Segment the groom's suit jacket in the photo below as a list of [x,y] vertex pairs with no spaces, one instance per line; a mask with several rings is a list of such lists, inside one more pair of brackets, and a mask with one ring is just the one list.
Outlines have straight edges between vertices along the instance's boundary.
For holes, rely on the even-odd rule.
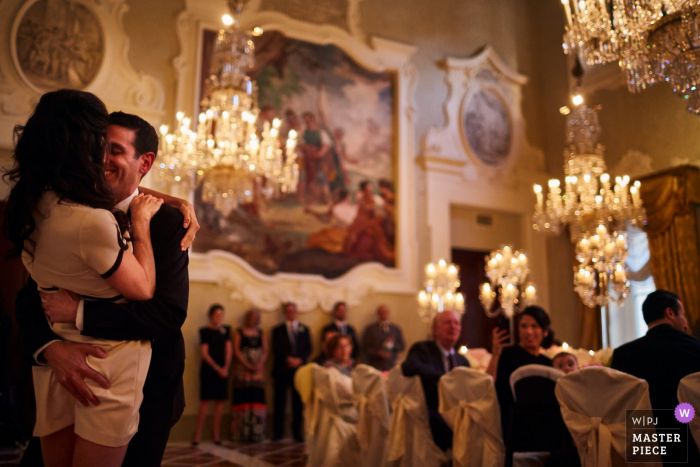
[[[150,340],[152,344],[152,357],[143,391],[144,397],[140,410],[139,432],[156,432],[168,429],[178,421],[185,407],[183,381],[185,350],[183,337],[180,329],[187,316],[189,290],[188,267],[189,253],[181,251],[180,242],[185,234],[182,214],[170,206],[163,205],[151,220],[150,225],[156,272],[156,284],[154,296],[151,300],[118,304],[106,301],[84,301],[83,334],[98,338],[114,340]],[[23,340],[25,353],[32,355],[48,342],[61,339],[52,332],[43,311],[36,283],[31,278],[18,294],[16,304],[17,318]]]

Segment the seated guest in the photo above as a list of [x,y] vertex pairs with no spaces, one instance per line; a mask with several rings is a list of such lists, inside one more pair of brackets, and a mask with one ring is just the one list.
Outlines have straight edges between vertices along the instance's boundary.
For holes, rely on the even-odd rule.
[[341,334],[350,336],[352,340],[353,348],[352,358],[356,360],[359,350],[355,329],[346,322],[347,312],[347,303],[340,301],[342,302],[336,302],[333,307],[333,314],[334,318],[333,322],[323,328],[322,334],[330,330],[335,331]]
[[363,344],[363,350],[366,352],[369,365],[381,371],[388,371],[395,365],[398,354],[404,350],[405,346],[401,329],[397,326],[389,322],[389,308],[385,305],[380,305],[377,309],[378,321],[368,326],[364,333]]
[[[621,346],[614,350],[611,367],[647,381],[652,409],[673,409],[678,405],[677,390],[680,380],[687,375],[700,371],[700,341],[687,334],[688,325],[683,304],[677,295],[665,290],[659,289],[648,295],[642,306],[643,317],[649,328],[645,336]],[[700,465],[700,455],[691,435],[688,453],[690,465]],[[658,418],[673,417],[673,411],[660,410],[655,414]]]
[[324,366],[328,358],[327,351],[327,347],[328,343],[332,337],[338,335],[338,332],[331,329],[327,329],[323,334],[322,342],[321,346],[322,348],[320,354],[312,361],[320,366]]
[[437,315],[433,322],[432,332],[435,340],[417,342],[410,349],[406,359],[402,364],[402,371],[405,377],[420,376],[427,403],[430,427],[435,444],[444,451],[452,447],[453,433],[438,411],[438,382],[441,376],[457,366],[469,366],[467,359],[453,350],[461,334],[461,328],[460,315],[454,311],[446,310]]
[[552,363],[553,367],[559,370],[568,375],[570,373],[579,369],[579,365],[576,356],[570,353],[566,352],[560,352],[552,359]]
[[542,347],[548,348],[551,343],[550,326],[550,318],[545,310],[536,306],[530,306],[525,308],[519,316],[517,328],[518,345],[503,347],[502,341],[495,341],[493,347],[493,355],[487,371],[491,374],[495,370],[495,386],[501,410],[501,420],[505,443],[508,445],[510,440],[510,422],[514,401],[510,384],[510,376],[515,370],[524,365],[538,364],[552,367],[552,360],[539,353]]
[[328,341],[327,348],[327,360],[323,366],[330,368],[337,368],[343,375],[350,376],[354,365],[354,361],[351,356],[353,350],[352,339],[347,335],[337,334]]

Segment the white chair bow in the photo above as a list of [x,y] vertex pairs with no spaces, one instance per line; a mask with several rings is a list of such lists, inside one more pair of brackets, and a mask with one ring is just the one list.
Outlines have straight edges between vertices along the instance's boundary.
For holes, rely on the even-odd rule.
[[501,467],[505,461],[505,448],[502,438],[499,407],[492,378],[484,373],[465,367],[458,367],[441,377],[438,385],[440,402],[439,410],[446,422],[453,430],[453,462],[458,467]]
[[388,454],[390,419],[390,411],[385,381],[380,371],[370,366],[362,364],[354,368],[352,376],[353,389],[359,400],[359,414],[358,435],[363,465],[371,467],[375,466],[380,467],[384,465]]
[[[560,405],[563,419],[571,434],[580,456],[582,467],[610,467],[613,450],[623,459],[625,458],[625,418],[627,409],[642,410],[651,410],[647,382],[621,372],[606,367],[589,367],[574,372],[557,380],[555,393]],[[639,464],[640,465],[662,465],[659,463]]]
[[[677,395],[679,402],[686,402],[691,404],[696,410],[700,411],[700,373],[693,373],[681,379],[677,392]],[[700,413],[696,412],[695,416],[689,424],[690,431],[697,445],[700,446]]]
[[340,466],[357,467],[360,463],[359,453],[360,449],[357,437],[357,402],[353,397],[350,377],[341,374],[336,368],[323,368],[316,365],[313,369],[314,383],[314,401],[316,405],[316,422],[313,426],[313,446],[309,453],[308,466],[326,466],[331,467]]
[[387,382],[389,398],[391,402],[392,409],[390,429],[390,446],[388,458],[389,465],[404,467],[430,467],[439,466],[448,461],[449,457],[434,443],[430,429],[427,407],[421,381],[418,376],[408,378],[403,376],[401,368],[398,364],[389,372]]

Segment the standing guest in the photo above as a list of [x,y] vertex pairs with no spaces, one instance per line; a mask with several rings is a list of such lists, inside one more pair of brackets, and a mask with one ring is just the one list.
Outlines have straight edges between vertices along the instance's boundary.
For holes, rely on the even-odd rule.
[[220,427],[224,406],[224,402],[227,398],[227,387],[229,371],[233,350],[230,335],[230,326],[223,325],[224,309],[221,304],[215,304],[210,307],[208,314],[210,321],[209,325],[200,329],[200,349],[202,358],[200,374],[200,401],[197,425],[192,444],[196,446],[199,442],[210,402],[215,402],[213,418],[213,438],[215,444],[220,445]]
[[299,394],[294,387],[294,375],[299,367],[305,363],[311,352],[311,339],[310,332],[307,327],[297,321],[297,308],[295,304],[290,302],[283,305],[286,322],[273,329],[272,338],[272,352],[274,356],[273,373],[275,391],[274,398],[274,441],[283,438],[285,425],[287,392],[291,389],[292,393],[292,399],[293,421],[292,425],[294,440],[303,441],[302,430],[302,402]]
[[352,351],[352,341],[349,336],[345,335],[337,334],[329,340],[327,347],[327,352],[328,358],[323,366],[330,368],[337,368],[343,375],[350,376],[355,363],[351,357]]
[[[642,306],[643,317],[649,328],[645,336],[621,346],[614,350],[611,367],[647,381],[652,408],[657,412],[656,417],[674,422],[673,411],[664,409],[675,409],[679,402],[677,398],[677,389],[681,379],[689,374],[700,372],[700,341],[687,334],[688,325],[683,304],[677,295],[662,288],[649,294]],[[688,465],[700,465],[700,454],[692,436],[689,436]]]
[[469,367],[469,363],[465,357],[455,352],[454,348],[461,334],[460,314],[450,310],[445,310],[437,315],[433,322],[432,330],[435,340],[417,342],[410,349],[406,359],[402,364],[402,372],[406,377],[420,376],[424,391],[428,410],[430,428],[435,444],[445,452],[452,447],[453,433],[438,411],[438,382],[441,377],[452,369],[459,366]]
[[353,327],[346,322],[347,312],[347,303],[340,301],[334,304],[333,311],[334,321],[323,328],[322,333],[324,333],[329,330],[335,331],[341,334],[347,335],[351,337],[353,346],[352,358],[356,361],[359,350],[355,331]]
[[404,350],[405,346],[401,329],[397,326],[389,322],[389,308],[385,305],[381,305],[377,308],[378,322],[371,324],[365,331],[363,341],[363,347],[367,355],[369,365],[381,371],[389,371],[396,363],[398,354]]
[[236,361],[234,373],[231,428],[232,440],[238,442],[258,442],[264,439],[267,412],[266,407],[264,369],[268,353],[268,347],[266,338],[263,332],[259,327],[260,319],[260,311],[254,307],[246,313],[243,327],[238,330],[234,336],[233,350]]
[[329,357],[328,354],[328,342],[335,336],[339,334],[336,330],[328,329],[323,334],[322,349],[320,353],[313,361],[315,363],[323,367]]
[[510,383],[510,376],[514,371],[522,366],[533,364],[552,366],[552,361],[540,353],[541,348],[548,348],[551,344],[550,319],[546,311],[540,307],[530,306],[524,309],[520,315],[518,325],[518,345],[504,347],[503,340],[494,339],[493,355],[486,373],[493,374],[495,368],[495,386],[501,410],[501,420],[505,443],[508,445],[510,440],[510,419],[514,404]]
[[[180,328],[186,317],[188,298],[187,250],[199,226],[193,214],[192,206],[185,201],[163,196],[169,206],[162,206],[152,219],[150,236],[154,253],[156,280],[154,296],[151,300],[121,303],[80,299],[64,290],[39,295],[36,282],[31,278],[17,296],[16,306],[18,322],[27,352],[35,362],[47,364],[56,376],[57,382],[83,406],[102,404],[94,394],[94,382],[107,389],[114,377],[105,378],[88,363],[88,358],[105,358],[101,348],[89,344],[69,342],[53,333],[47,317],[54,323],[74,323],[83,336],[114,340],[152,340],[152,356],[143,390],[143,401],[139,410],[138,431],[129,444],[122,466],[154,467],[160,466],[171,428],[179,419],[184,409],[183,375],[185,350]],[[117,203],[114,208],[131,212],[131,203],[140,189],[140,180],[151,168],[158,149],[158,138],[154,128],[138,116],[115,112],[110,115],[106,135],[109,147],[104,168],[105,177]],[[22,459],[21,465],[43,466],[38,438],[33,438]],[[50,139],[39,137],[30,140],[51,145]],[[185,214],[184,227],[190,227],[185,235],[182,217],[173,206]],[[64,107],[72,113],[73,107]]]

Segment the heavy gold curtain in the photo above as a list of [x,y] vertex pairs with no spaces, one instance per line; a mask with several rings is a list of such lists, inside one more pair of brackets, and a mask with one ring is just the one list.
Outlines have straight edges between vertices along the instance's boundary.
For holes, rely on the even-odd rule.
[[648,235],[651,258],[651,266],[656,287],[676,293],[681,299],[684,305],[691,330],[700,318],[700,248],[698,244],[698,222],[696,210],[700,204],[700,168],[693,166],[682,166],[652,174],[641,178],[641,196],[647,215],[647,224],[644,229]]

